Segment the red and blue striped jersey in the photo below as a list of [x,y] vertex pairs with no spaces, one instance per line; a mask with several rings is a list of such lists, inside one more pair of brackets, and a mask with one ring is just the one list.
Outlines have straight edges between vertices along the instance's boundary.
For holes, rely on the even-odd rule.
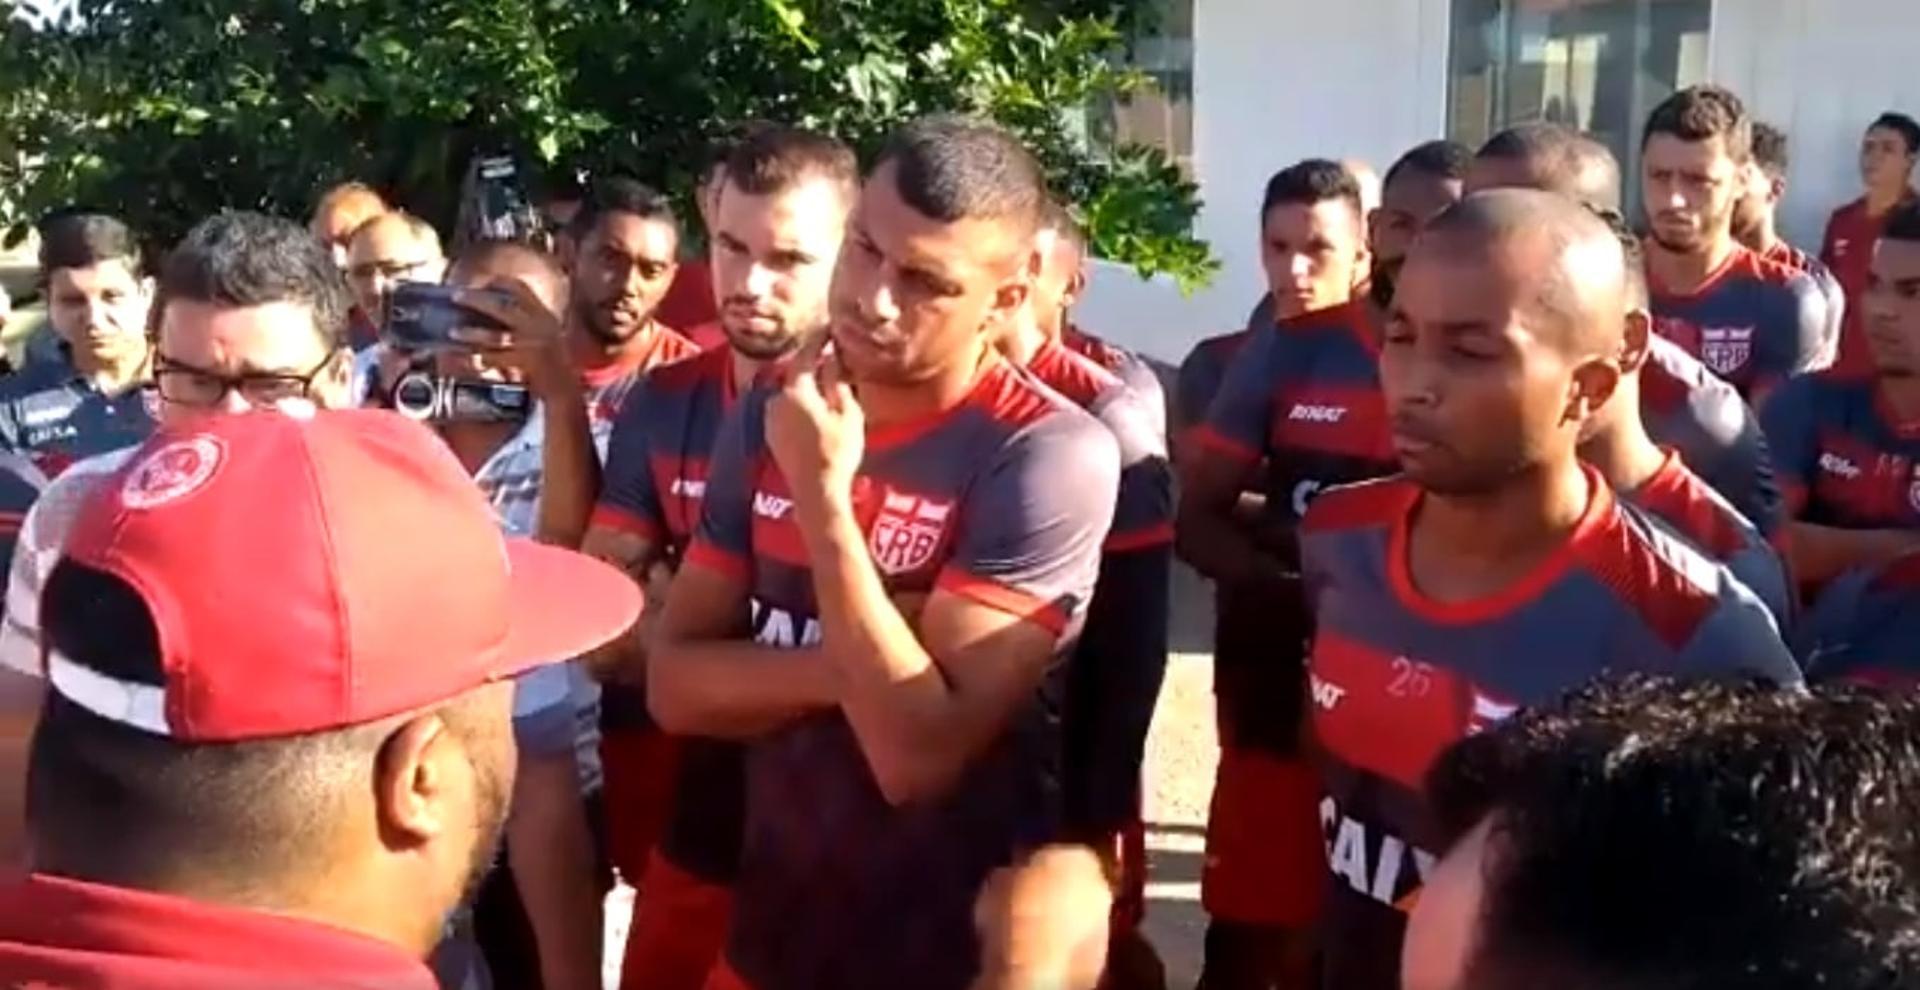
[[1771,388],[1791,376],[1828,367],[1834,360],[1838,344],[1837,324],[1830,318],[1826,296],[1811,277],[1766,260],[1745,247],[1736,246],[1727,259],[1699,288],[1685,295],[1665,289],[1649,269],[1649,283],[1654,330],[1703,362],[1711,371],[1735,385],[1743,396],[1751,396],[1756,388]]
[[[749,984],[768,990],[807,987],[915,987],[962,990],[975,973],[978,951],[971,922],[974,898],[990,871],[1057,834],[1060,824],[1059,664],[1009,718],[1006,729],[942,796],[895,808],[882,796],[848,721],[838,709],[814,713],[747,745],[746,827],[727,959]],[[1080,633],[1121,478],[1117,444],[1097,420],[1003,361],[995,360],[958,405],[915,422],[870,429],[852,500],[873,561],[890,594],[945,592],[1019,617],[1056,635],[1063,657]],[[745,396],[717,440],[702,516],[684,563],[730,575],[748,589],[752,638],[765,646],[792,648],[818,644],[822,635],[812,573],[788,485],[764,442],[766,389]]]
[[1257,330],[1243,329],[1234,332],[1204,339],[1192,349],[1178,368],[1172,407],[1176,440],[1180,443],[1197,442],[1196,430],[1205,424],[1208,412],[1224,381],[1229,365]]
[[1092,361],[1117,377],[1129,388],[1143,396],[1152,396],[1155,403],[1150,407],[1156,432],[1165,437],[1167,429],[1167,412],[1164,390],[1158,374],[1150,363],[1138,354],[1115,345],[1070,324],[1064,328],[1060,341],[1069,350]]
[[1793,379],[1771,396],[1762,417],[1791,518],[1840,529],[1920,528],[1920,422],[1904,422],[1885,402],[1874,378],[1831,372]]
[[1509,716],[1520,706],[1545,703],[1603,673],[1647,672],[1677,675],[1756,675],[1783,683],[1799,683],[1799,672],[1766,608],[1728,572],[1639,510],[1617,502],[1603,480],[1589,468],[1590,503],[1564,547],[1502,592],[1471,602],[1437,602],[1415,586],[1408,561],[1410,523],[1423,493],[1404,479],[1387,479],[1327,492],[1316,501],[1301,530],[1303,568],[1318,626],[1310,661],[1312,716],[1326,791],[1319,811],[1329,851],[1329,889],[1322,941],[1327,985],[1352,990],[1396,988],[1407,911],[1442,849],[1423,796],[1423,780],[1433,760],[1452,743]]
[[1620,493],[1623,499],[1661,521],[1715,561],[1723,565],[1769,609],[1782,629],[1790,628],[1794,615],[1794,592],[1779,551],[1758,528],[1684,465],[1677,452],[1669,448],[1660,470],[1634,490]]
[[662,548],[671,559],[677,559],[690,539],[699,515],[710,456],[722,420],[736,398],[733,352],[724,346],[648,372],[625,398],[613,423],[602,490],[592,518],[593,524],[635,534]]

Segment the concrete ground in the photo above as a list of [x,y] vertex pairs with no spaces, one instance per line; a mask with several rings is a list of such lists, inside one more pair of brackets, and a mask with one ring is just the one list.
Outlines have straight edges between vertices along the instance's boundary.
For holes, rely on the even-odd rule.
[[[1206,586],[1187,570],[1178,567],[1173,592],[1172,654],[1148,744],[1146,774],[1149,865],[1147,932],[1166,966],[1168,990],[1191,990],[1199,974],[1206,918],[1200,904],[1200,880],[1204,857],[1204,830],[1218,755],[1211,674],[1211,605]],[[622,888],[609,897],[607,917],[606,987],[617,986],[619,958],[632,905],[632,890]]]

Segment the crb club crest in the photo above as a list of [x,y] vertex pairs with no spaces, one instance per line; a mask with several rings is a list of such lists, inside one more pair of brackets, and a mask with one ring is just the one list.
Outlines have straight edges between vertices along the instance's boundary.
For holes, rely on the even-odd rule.
[[1723,376],[1734,373],[1747,364],[1752,356],[1754,328],[1750,327],[1702,327],[1699,332],[1701,361],[1713,371]]
[[121,501],[129,509],[150,509],[178,500],[204,487],[213,477],[224,457],[225,447],[217,437],[197,436],[168,443],[153,451],[128,470],[121,487]]
[[940,503],[918,496],[887,491],[884,495],[882,505],[870,532],[870,550],[877,565],[884,573],[896,575],[908,573],[924,567],[932,558],[940,542],[953,507],[951,503]]

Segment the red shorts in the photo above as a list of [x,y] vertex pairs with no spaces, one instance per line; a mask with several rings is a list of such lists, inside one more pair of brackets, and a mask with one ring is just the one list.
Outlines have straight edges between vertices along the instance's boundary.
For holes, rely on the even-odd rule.
[[1322,789],[1317,773],[1307,759],[1278,757],[1258,750],[1230,748],[1222,750],[1208,822],[1206,856],[1202,879],[1202,901],[1209,915],[1226,922],[1293,928],[1309,926],[1319,918],[1326,879],[1326,853],[1317,811]]
[[679,747],[677,739],[655,728],[638,729],[611,729],[603,733],[599,747],[604,769],[604,816],[609,857],[628,884],[638,887],[648,867],[648,859],[660,837],[672,806]]
[[699,990],[706,985],[723,952],[731,916],[732,898],[729,888],[702,881],[666,860],[656,852],[649,857],[640,885],[623,959],[621,990]]

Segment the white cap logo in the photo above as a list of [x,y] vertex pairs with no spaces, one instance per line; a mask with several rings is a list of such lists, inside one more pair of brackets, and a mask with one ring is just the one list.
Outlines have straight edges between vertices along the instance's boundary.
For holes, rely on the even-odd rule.
[[202,488],[211,480],[224,458],[224,445],[216,437],[202,435],[172,442],[155,450],[131,469],[125,478],[121,490],[121,499],[126,508],[139,510],[150,509],[176,501]]

